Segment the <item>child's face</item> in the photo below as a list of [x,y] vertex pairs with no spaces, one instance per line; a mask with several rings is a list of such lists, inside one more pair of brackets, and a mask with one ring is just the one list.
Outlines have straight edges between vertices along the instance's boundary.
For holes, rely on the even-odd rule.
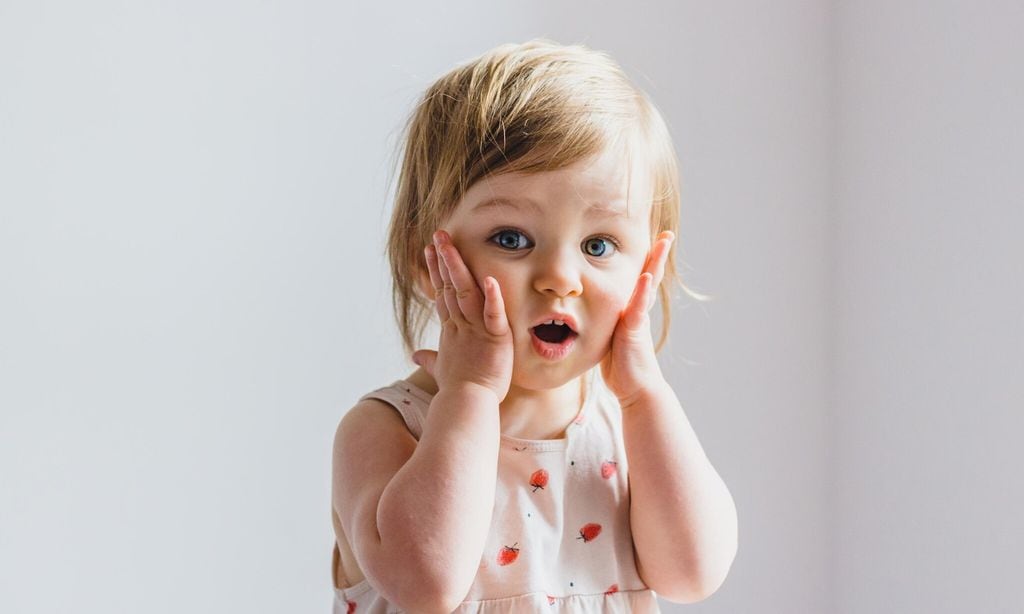
[[[513,386],[537,390],[559,387],[597,364],[608,351],[614,329],[634,290],[651,246],[650,211],[653,189],[646,169],[634,161],[632,178],[625,155],[610,151],[560,170],[533,174],[506,174],[486,178],[471,186],[443,227],[449,234],[480,287],[485,276],[493,276],[499,283],[513,337],[514,349]],[[556,334],[565,330],[535,326],[562,313],[575,331],[564,341]],[[627,186],[630,200],[627,213]]]

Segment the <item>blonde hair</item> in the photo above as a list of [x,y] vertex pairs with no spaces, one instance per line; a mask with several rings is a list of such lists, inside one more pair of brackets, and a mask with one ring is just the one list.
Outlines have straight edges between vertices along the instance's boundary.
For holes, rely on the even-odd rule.
[[[652,238],[665,229],[678,235],[679,207],[678,163],[669,132],[658,110],[642,91],[633,86],[620,67],[607,54],[579,45],[564,46],[543,38],[522,43],[501,45],[443,75],[428,88],[408,119],[404,133],[404,150],[386,247],[393,278],[393,307],[406,351],[417,350],[434,307],[432,298],[417,291],[417,282],[426,275],[423,250],[471,185],[485,177],[508,172],[540,172],[560,169],[616,146],[625,146],[627,152],[642,151],[653,177]],[[676,273],[674,242],[658,292],[663,320],[657,350],[666,342],[670,321],[670,285],[677,283],[690,295],[702,299],[684,286]]]

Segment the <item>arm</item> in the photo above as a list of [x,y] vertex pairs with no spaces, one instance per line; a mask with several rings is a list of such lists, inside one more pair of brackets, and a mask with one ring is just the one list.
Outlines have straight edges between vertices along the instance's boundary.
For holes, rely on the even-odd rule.
[[[332,498],[337,516],[363,574],[385,599],[405,610],[416,612],[451,612],[470,588],[482,551],[493,504],[498,435],[488,436],[491,429],[498,431],[497,415],[489,425],[486,395],[474,400],[471,389],[465,397],[449,394],[435,396],[420,443],[411,436],[398,412],[383,402],[371,399],[362,401],[344,415],[335,435]],[[455,441],[445,442],[448,428]],[[473,440],[484,445],[466,445]]]
[[714,593],[725,580],[738,549],[738,525],[736,508],[728,489],[707,458],[675,394],[664,380],[642,392],[622,408],[624,441],[629,465],[631,527],[641,576],[652,590],[675,602],[688,603],[702,600]]
[[417,584],[425,582],[434,587],[448,613],[463,600],[476,575],[487,537],[493,509],[500,435],[497,400],[492,392],[476,387],[468,386],[462,389],[440,391],[433,399],[423,434],[415,452],[384,490],[377,511],[377,523],[380,533],[380,565],[395,570],[395,581]]
[[438,607],[450,612],[463,600],[475,577],[486,540],[493,510],[500,434],[499,405],[509,388],[512,366],[512,338],[497,281],[487,277],[482,292],[445,231],[436,232],[433,245],[426,248],[425,258],[441,326],[439,351],[419,350],[412,357],[436,380],[439,391],[433,398],[422,438],[409,459],[386,485],[374,510],[381,556],[376,559],[379,574],[392,573],[395,590],[414,599],[408,587],[426,584]]

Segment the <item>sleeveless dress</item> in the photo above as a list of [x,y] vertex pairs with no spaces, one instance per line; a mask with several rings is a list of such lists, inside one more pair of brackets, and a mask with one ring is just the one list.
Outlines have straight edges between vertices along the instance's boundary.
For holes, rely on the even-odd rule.
[[[495,503],[488,537],[475,580],[457,613],[501,614],[522,612],[647,614],[660,612],[656,596],[643,582],[636,569],[629,519],[628,466],[622,437],[621,408],[595,372],[590,376],[585,403],[561,440],[527,440],[501,435],[498,463]],[[419,440],[432,396],[403,379],[361,397],[381,400],[399,410],[412,436]],[[333,614],[389,614],[403,611],[386,601],[366,580],[345,589],[334,588]],[[338,565],[339,553],[335,543],[333,564]]]

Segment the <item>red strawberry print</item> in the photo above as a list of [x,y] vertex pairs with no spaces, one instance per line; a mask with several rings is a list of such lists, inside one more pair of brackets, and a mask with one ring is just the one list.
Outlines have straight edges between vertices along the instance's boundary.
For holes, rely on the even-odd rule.
[[613,461],[604,461],[601,466],[601,474],[602,478],[606,479],[610,478],[617,473],[617,462]]
[[547,597],[549,605],[553,605],[555,602],[555,597],[550,595],[547,595]]
[[512,546],[504,546],[497,556],[498,563],[503,566],[515,562],[518,556],[520,549],[515,547],[518,542]]
[[595,539],[600,533],[602,528],[600,524],[593,523],[589,523],[580,528],[580,536],[576,539],[583,539],[585,543]]
[[352,601],[346,600],[347,608],[347,614],[354,614],[356,610],[357,606],[357,603]]
[[543,469],[539,469],[532,474],[530,478],[530,484],[533,488],[533,492],[536,492],[538,488],[542,489],[547,486],[549,479],[549,475],[547,471]]
[[617,584],[613,584],[605,591],[605,595],[610,595],[618,592],[619,588]]

